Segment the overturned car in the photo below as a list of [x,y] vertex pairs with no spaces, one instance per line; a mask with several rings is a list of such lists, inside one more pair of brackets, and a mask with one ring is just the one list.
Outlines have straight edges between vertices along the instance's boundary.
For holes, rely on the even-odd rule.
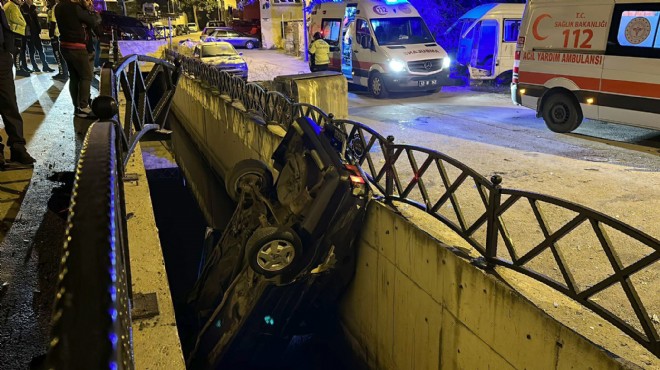
[[355,270],[355,240],[359,233],[371,193],[364,174],[357,165],[344,131],[329,124],[322,128],[308,118],[300,118],[293,123],[273,155],[273,167],[279,174],[276,180],[266,164],[255,159],[238,162],[225,180],[228,194],[237,202],[237,207],[228,226],[217,244],[205,252],[202,270],[191,298],[202,324],[195,347],[188,359],[189,367],[194,369],[225,368],[245,368],[263,365],[260,361],[273,362],[272,356],[282,352],[292,336],[312,333],[320,320],[334,309],[338,299],[352,278]]

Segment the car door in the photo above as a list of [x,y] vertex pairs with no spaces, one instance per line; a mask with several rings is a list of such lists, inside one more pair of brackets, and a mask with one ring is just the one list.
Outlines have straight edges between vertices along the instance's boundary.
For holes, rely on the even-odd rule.
[[225,41],[227,32],[223,30],[217,30],[213,32],[207,41]]
[[227,31],[227,35],[226,40],[227,41],[235,47],[242,47],[244,46],[246,41],[247,41],[242,35],[235,31]]

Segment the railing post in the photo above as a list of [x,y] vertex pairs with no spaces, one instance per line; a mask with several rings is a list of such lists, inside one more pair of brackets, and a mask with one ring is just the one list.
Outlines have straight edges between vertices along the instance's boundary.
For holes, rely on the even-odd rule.
[[492,263],[497,256],[498,230],[497,214],[496,212],[499,207],[501,199],[501,189],[502,177],[498,175],[495,175],[490,178],[494,186],[490,189],[487,213],[487,224],[486,247],[486,252],[485,257],[488,263]]
[[394,151],[393,147],[395,138],[390,134],[387,138],[385,151],[386,181],[386,192],[385,196],[387,201],[391,201],[391,197],[393,196],[394,188],[394,173],[393,169],[394,161]]
[[116,26],[112,26],[112,44],[113,58],[115,63],[116,63],[120,60],[119,56],[118,39],[118,34]]

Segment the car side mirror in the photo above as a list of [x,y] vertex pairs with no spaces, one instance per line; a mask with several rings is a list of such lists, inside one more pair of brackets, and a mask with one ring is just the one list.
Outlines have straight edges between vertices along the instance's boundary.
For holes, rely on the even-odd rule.
[[239,52],[239,56],[242,56],[243,54],[243,52]]

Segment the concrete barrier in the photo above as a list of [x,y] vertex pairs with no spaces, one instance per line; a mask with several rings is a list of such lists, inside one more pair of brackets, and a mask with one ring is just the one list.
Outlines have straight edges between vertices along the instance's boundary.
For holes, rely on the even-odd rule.
[[420,229],[391,207],[380,202],[371,202],[360,239],[356,276],[342,302],[341,315],[346,332],[353,340],[354,349],[364,357],[371,368],[392,370],[417,369],[622,369],[626,366],[612,358],[604,351],[544,313],[525,298],[494,277],[477,268],[451,251],[449,247]]
[[[352,340],[356,352],[362,355],[371,368],[392,370],[435,369],[626,369],[628,365],[552,318],[496,277],[486,273],[455,254],[448,245],[426,233],[391,207],[374,200],[369,207],[367,221],[361,233],[356,278],[341,302],[341,317],[345,331]],[[266,126],[251,118],[240,105],[217,93],[212,93],[200,83],[183,76],[180,81],[173,103],[173,114],[193,139],[200,144],[199,149],[217,174],[223,176],[239,159],[254,158],[268,162],[283,133],[278,126]],[[445,241],[457,236],[448,234]]]

